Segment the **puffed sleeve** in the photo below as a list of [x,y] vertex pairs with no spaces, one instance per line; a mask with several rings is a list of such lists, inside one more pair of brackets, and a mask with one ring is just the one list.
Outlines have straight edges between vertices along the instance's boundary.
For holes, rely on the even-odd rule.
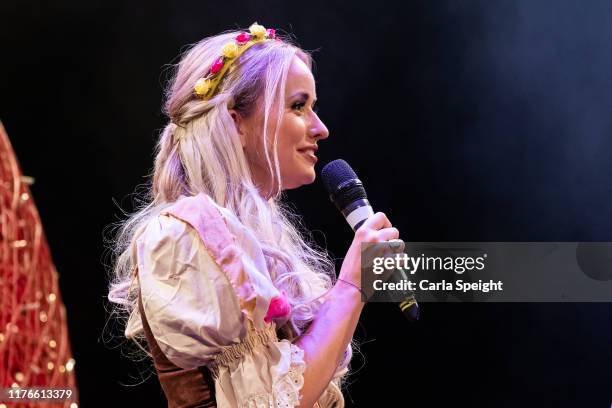
[[160,216],[147,226],[145,233],[138,241],[139,280],[143,307],[152,332],[161,349],[170,361],[182,368],[192,368],[208,364],[222,345],[238,342],[243,326],[242,315],[235,295],[229,282],[201,242],[199,236],[188,224],[169,216]]
[[[198,231],[188,223],[168,215],[161,215],[149,224],[137,243],[139,278],[143,309],[152,332],[161,350],[172,363],[186,369],[202,366],[209,366],[215,380],[215,395],[218,407],[293,407],[299,404],[305,366],[302,349],[286,340],[278,341],[274,322],[254,321],[245,311],[244,300],[224,265],[238,266],[246,278],[260,279],[268,271],[253,271],[256,265],[249,256],[239,249],[231,251],[232,262],[217,257],[213,248],[206,245]],[[267,310],[270,301],[269,296],[263,297],[256,295],[254,311],[263,304]],[[247,287],[257,288],[263,286],[262,281]]]

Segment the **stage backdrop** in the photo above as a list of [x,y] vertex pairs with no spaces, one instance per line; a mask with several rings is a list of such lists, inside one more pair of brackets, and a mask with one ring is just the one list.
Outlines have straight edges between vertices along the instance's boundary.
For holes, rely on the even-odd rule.
[[[152,169],[152,151],[159,130],[168,121],[161,113],[163,87],[169,67],[186,45],[223,30],[258,23],[290,32],[315,56],[320,115],[330,130],[330,138],[320,143],[320,164],[342,157],[356,169],[377,209],[386,212],[407,241],[612,241],[611,121],[612,91],[612,5],[606,0],[428,1],[312,1],[308,2],[160,1],[24,1],[1,2],[0,115],[26,174],[37,179],[32,189],[58,271],[67,313],[81,403],[87,407],[128,406],[165,406],[160,389],[145,364],[134,364],[121,354],[121,342],[109,335],[105,308],[106,282],[103,229],[131,208],[131,194]],[[393,304],[374,304],[367,306],[356,335],[362,343],[346,393],[349,406],[600,407],[611,403],[612,332],[610,304],[424,304],[420,323],[409,326]],[[347,248],[352,234],[317,182],[287,195],[319,242],[340,259]]]

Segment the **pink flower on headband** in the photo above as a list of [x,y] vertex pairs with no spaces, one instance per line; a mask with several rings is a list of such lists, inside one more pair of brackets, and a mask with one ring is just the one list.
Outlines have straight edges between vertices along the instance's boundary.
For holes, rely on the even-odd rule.
[[219,57],[213,64],[210,69],[210,73],[213,74],[215,74],[221,70],[224,64],[224,60],[223,57]]
[[243,44],[251,40],[251,36],[247,33],[243,32],[239,34],[235,39],[239,44]]
[[223,69],[229,66],[247,50],[252,46],[260,42],[267,40],[272,40],[281,41],[276,35],[276,29],[267,29],[263,26],[255,23],[248,28],[250,33],[244,32],[239,33],[233,40],[224,44],[221,50],[222,55],[215,60],[204,77],[198,79],[193,87],[194,94],[204,100],[210,99],[214,95],[216,88],[219,84],[224,74]]

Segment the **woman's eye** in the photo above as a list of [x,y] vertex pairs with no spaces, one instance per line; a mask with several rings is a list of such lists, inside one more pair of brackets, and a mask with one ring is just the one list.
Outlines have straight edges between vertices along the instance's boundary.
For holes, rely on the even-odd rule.
[[304,109],[305,103],[303,102],[297,102],[292,105],[292,109],[300,111]]

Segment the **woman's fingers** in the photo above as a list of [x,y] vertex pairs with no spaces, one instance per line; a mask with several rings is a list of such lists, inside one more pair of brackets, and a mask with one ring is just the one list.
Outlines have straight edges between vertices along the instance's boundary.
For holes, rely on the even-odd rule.
[[399,239],[393,239],[389,241],[389,246],[391,250],[395,253],[400,253],[404,252],[405,248],[405,244],[403,240]]
[[357,230],[356,235],[357,240],[361,242],[371,243],[376,242],[384,242],[400,238],[398,229],[393,227],[384,213],[379,212],[366,220],[361,227]]
[[399,232],[397,228],[392,227],[390,228],[381,229],[377,234],[378,234],[378,242],[383,242],[398,239],[399,237]]
[[367,219],[362,226],[371,229],[375,230],[379,230],[384,228],[388,228],[392,227],[391,223],[384,213],[378,212],[372,216]]
[[[354,239],[342,265],[340,273],[340,277],[356,283],[361,283],[361,265],[362,250],[366,260],[376,257],[383,256],[390,250],[394,252],[401,252],[403,249],[403,242],[399,240],[399,233],[398,229],[393,227],[389,220],[384,213],[378,212],[366,220],[361,227],[357,229]],[[380,243],[389,243],[389,246],[385,245],[370,245],[362,246],[363,243],[373,244]]]

